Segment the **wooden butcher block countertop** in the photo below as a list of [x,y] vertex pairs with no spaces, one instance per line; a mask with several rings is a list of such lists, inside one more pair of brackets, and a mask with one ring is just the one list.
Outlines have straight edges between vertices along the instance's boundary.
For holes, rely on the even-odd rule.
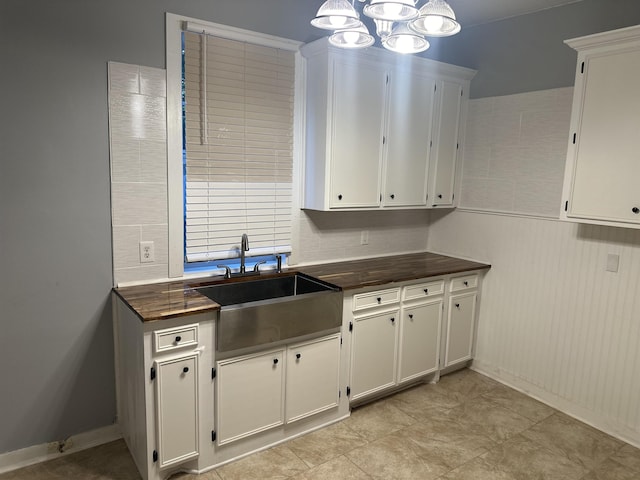
[[[347,290],[464,272],[490,268],[490,265],[432,253],[425,252],[367,259],[337,262],[328,264],[304,266],[287,269],[288,272],[299,271],[333,284]],[[194,290],[191,285],[219,282],[224,278],[220,276],[135,286],[114,288],[116,295],[130,307],[142,321],[153,321],[206,312],[220,310],[220,305]]]
[[368,286],[382,285],[391,283],[484,269],[490,268],[490,265],[428,252],[341,262],[303,267],[299,267],[299,270],[307,274],[338,286],[345,290],[356,289]]

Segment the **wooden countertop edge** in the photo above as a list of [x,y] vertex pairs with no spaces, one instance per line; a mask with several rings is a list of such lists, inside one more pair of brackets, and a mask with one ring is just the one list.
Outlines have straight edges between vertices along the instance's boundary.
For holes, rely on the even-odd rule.
[[[300,272],[333,284],[345,291],[422,279],[475,271],[490,269],[492,265],[452,257],[448,257],[453,260],[466,262],[466,265],[454,268],[448,268],[425,275],[421,272],[405,275],[396,272],[388,277],[383,276],[377,279],[368,281],[341,279],[335,277],[344,277],[346,273],[329,273],[323,274],[313,273],[315,269],[327,268],[327,264],[310,265],[285,269],[287,273]],[[145,312],[144,306],[138,305],[128,299],[124,292],[147,287],[153,288],[152,284],[133,287],[113,287],[113,291],[120,300],[131,309],[142,322],[158,321],[220,310],[221,306],[203,295],[197,294],[198,299],[204,303],[190,308],[172,308],[170,304],[159,311],[151,312]],[[214,282],[223,280],[222,276],[217,277],[212,277],[188,279],[159,283],[157,288],[166,288],[164,292],[150,293],[156,295],[185,292],[195,292],[191,285],[204,282]],[[347,264],[351,261],[335,262],[335,267],[339,269],[341,264]],[[377,258],[353,261],[358,262],[378,261]],[[425,251],[424,254],[436,255],[440,257],[447,257],[446,255],[434,254]],[[406,254],[410,255],[422,255],[420,254]]]

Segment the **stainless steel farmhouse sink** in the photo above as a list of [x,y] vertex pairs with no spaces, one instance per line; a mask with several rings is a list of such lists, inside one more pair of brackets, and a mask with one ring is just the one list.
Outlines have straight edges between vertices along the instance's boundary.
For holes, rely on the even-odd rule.
[[300,273],[287,273],[263,278],[251,277],[208,285],[192,285],[197,291],[221,305],[216,331],[216,350],[222,352],[264,345],[307,335],[325,333],[338,330],[342,321],[342,305],[343,297],[341,288]]

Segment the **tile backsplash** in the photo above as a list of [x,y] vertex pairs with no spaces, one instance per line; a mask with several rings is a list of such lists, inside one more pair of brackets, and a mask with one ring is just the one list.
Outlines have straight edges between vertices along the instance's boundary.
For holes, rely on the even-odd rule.
[[[166,278],[168,274],[167,166],[166,141],[166,70],[126,64],[109,62],[109,116],[111,173],[113,257],[114,279],[115,284],[124,282],[150,280]],[[149,265],[140,262],[139,245],[140,241],[154,241],[155,261]]]

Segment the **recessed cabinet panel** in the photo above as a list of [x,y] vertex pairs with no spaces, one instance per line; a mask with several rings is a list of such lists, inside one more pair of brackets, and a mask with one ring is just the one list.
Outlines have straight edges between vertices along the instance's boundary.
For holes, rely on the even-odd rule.
[[218,443],[222,445],[282,424],[284,420],[283,404],[284,384],[284,350],[277,350],[264,353],[236,358],[217,362],[217,421]]
[[387,119],[385,154],[385,167],[383,199],[383,206],[390,207],[425,206],[427,201],[427,172],[430,150],[432,113],[434,106],[435,81],[431,78],[404,71],[397,71],[389,76],[388,114]]
[[198,353],[187,356],[155,363],[157,374],[156,383],[158,452],[160,468],[183,462],[198,455]]
[[459,132],[463,92],[461,84],[442,80],[438,85],[438,116],[434,124],[435,133],[432,153],[433,167],[430,171],[432,187],[430,191],[432,197],[429,203],[433,206],[454,206],[454,186],[459,144]]
[[344,62],[336,60],[334,64],[332,87],[333,91],[332,102],[331,131],[330,207],[335,208],[376,207],[381,203],[379,198],[383,139],[384,103],[386,87],[386,78],[383,70],[378,65],[366,62]]
[[431,303],[410,307],[403,307],[399,352],[400,352],[398,383],[404,382],[436,371],[438,367],[440,333],[443,305],[442,298]]
[[463,293],[450,296],[448,307],[447,344],[445,358],[445,367],[455,364],[459,362],[468,360],[472,358],[472,351],[474,331],[475,312],[477,293],[474,291],[469,293]]
[[351,369],[351,401],[391,386],[395,384],[397,338],[399,321],[399,309],[387,312],[355,318],[353,327]]
[[289,346],[287,350],[286,413],[286,419],[289,423],[337,406],[338,402],[340,347],[340,338],[338,334],[331,337],[296,345]]
[[640,152],[638,148],[638,137],[640,133],[640,90],[638,82],[640,75],[640,49],[634,52],[590,56],[585,63],[584,82],[581,117],[576,135],[575,166],[569,216],[578,217],[640,223],[640,191],[638,179],[640,179]]

